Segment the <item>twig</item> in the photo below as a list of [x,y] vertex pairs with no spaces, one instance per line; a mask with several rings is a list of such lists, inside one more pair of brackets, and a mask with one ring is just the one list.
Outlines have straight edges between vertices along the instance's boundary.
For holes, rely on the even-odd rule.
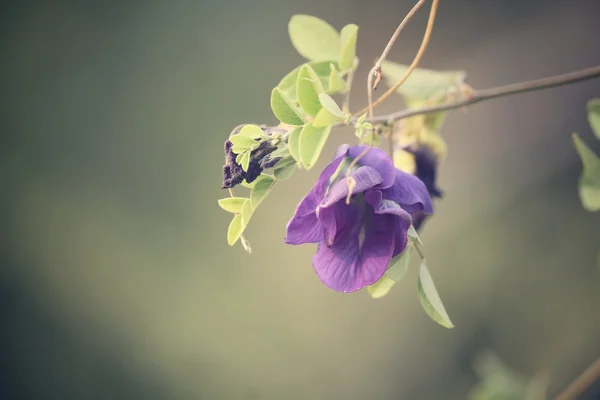
[[373,114],[372,93],[378,86],[381,80],[381,66],[383,62],[387,57],[393,45],[397,39],[400,33],[404,28],[408,22],[416,13],[420,7],[424,4],[425,0],[419,0],[401,22],[388,42],[381,55],[369,73],[367,80],[368,107],[371,123],[373,120]]
[[554,400],[575,400],[589,388],[596,380],[600,378],[600,358],[599,358],[573,381],[568,385],[566,389],[557,396]]
[[345,113],[349,113],[350,101],[350,94],[352,86],[354,74],[358,66],[358,59],[356,56],[353,62],[353,66],[348,73],[346,80],[346,83],[348,90],[344,98],[344,102],[342,108],[343,112]]
[[[478,103],[483,101],[505,96],[556,87],[596,78],[600,77],[600,65],[564,74],[523,82],[511,84],[482,90],[475,90],[470,93],[468,97],[459,101],[413,109],[408,109],[385,115],[378,116],[374,118],[375,123],[379,123],[399,120],[418,115],[426,114],[451,110]],[[349,122],[355,122],[357,119],[353,119]]]
[[417,66],[421,59],[428,45],[433,27],[438,6],[439,0],[433,0],[427,25],[425,33],[419,49],[415,57],[403,77],[392,87],[380,97],[365,108],[355,114],[355,116],[360,115],[367,111],[372,112],[373,108],[382,102],[393,93],[395,92],[398,87],[402,85]]

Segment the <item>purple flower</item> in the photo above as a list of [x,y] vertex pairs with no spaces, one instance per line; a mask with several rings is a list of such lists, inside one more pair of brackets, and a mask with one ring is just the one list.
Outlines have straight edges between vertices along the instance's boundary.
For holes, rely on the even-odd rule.
[[374,283],[384,274],[392,257],[402,252],[407,244],[407,231],[411,224],[414,216],[431,214],[433,210],[427,189],[421,180],[394,167],[392,161],[382,149],[372,148],[350,172],[350,178],[355,182],[349,204],[345,201],[349,192],[348,169],[352,160],[364,151],[367,146],[353,146],[343,145],[337,151],[333,161],[324,169],[314,187],[299,204],[293,218],[289,221],[284,242],[290,244],[319,243],[317,252],[313,257],[313,267],[324,284],[334,290],[342,292],[352,292]]

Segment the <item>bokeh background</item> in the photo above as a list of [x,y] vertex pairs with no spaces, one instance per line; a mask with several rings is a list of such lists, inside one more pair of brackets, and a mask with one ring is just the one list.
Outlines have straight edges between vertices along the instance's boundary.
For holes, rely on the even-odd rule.
[[[249,122],[275,124],[269,108],[269,93],[282,76],[303,61],[287,38],[287,22],[294,13],[318,15],[339,29],[350,21],[359,24],[358,53],[362,60],[352,98],[355,109],[365,104],[365,79],[370,66],[414,1],[257,0],[253,1],[11,1],[3,3],[0,25],[2,109],[1,171],[2,178],[0,296],[0,398],[14,399],[464,399],[478,380],[470,365],[480,350],[490,349],[517,371],[525,375],[550,374],[549,394],[555,394],[600,355],[600,276],[597,257],[600,246],[600,216],[583,211],[576,192],[581,165],[569,137],[576,130],[596,150],[600,149],[586,121],[585,102],[600,93],[600,80],[481,103],[451,115],[444,128],[450,151],[438,180],[446,195],[421,233],[432,273],[456,328],[450,331],[435,325],[422,311],[416,295],[416,269],[385,298],[373,301],[365,291],[350,295],[333,292],[321,284],[311,268],[312,245],[293,247],[281,243],[286,223],[299,200],[317,179],[318,167],[278,186],[255,215],[247,233],[255,252],[250,256],[238,245],[229,248],[225,237],[230,215],[219,209],[223,142],[234,125]],[[546,76],[599,64],[600,1],[496,1],[442,0],[432,40],[421,66],[436,69],[465,69],[470,85],[481,88]],[[424,7],[403,32],[389,59],[409,64],[418,48],[428,14]],[[348,131],[334,134],[324,153],[353,138]],[[377,108],[381,114],[402,107],[398,97]]]

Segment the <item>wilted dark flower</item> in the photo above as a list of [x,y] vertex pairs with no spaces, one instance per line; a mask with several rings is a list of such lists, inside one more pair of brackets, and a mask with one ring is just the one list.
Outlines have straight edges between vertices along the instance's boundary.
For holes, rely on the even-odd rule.
[[[289,221],[284,242],[290,244],[319,243],[317,252],[313,258],[313,267],[324,284],[337,291],[352,292],[376,282],[384,274],[392,257],[402,252],[407,244],[407,231],[413,221],[413,215],[433,213],[431,199],[423,182],[414,176],[396,169],[385,152],[377,148],[372,148],[347,175],[350,164],[367,147],[342,145],[337,151],[333,161],[325,168],[311,192],[300,202],[293,218]],[[345,203],[349,192],[349,179],[354,182],[349,204]]]
[[236,162],[236,158],[237,154],[232,151],[233,144],[228,139],[225,143],[225,149],[226,163],[223,168],[223,180],[222,189],[232,188],[241,183],[245,180],[247,183],[251,183],[261,174],[264,169],[273,167],[280,159],[279,157],[271,159],[269,155],[278,148],[267,141],[263,141],[258,148],[251,152],[250,159],[248,167],[248,171],[243,171],[242,167]]

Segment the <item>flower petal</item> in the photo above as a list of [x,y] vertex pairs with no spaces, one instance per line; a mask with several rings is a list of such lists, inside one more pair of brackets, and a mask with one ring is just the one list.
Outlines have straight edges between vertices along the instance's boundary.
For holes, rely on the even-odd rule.
[[[358,163],[359,165],[372,167],[377,171],[382,178],[382,181],[380,185],[381,188],[387,188],[393,185],[395,180],[395,172],[396,170],[391,159],[384,150],[377,147],[373,147],[361,157]],[[357,146],[353,146],[348,149],[348,156],[355,159],[361,155],[369,146],[364,145]]]
[[[376,169],[366,166],[359,168],[351,174],[351,178],[357,183],[353,187],[352,194],[360,193],[366,190],[378,185],[382,182],[382,178]],[[346,198],[349,192],[348,178],[344,177],[333,184],[319,205],[319,208],[324,208],[329,207],[339,201]]]
[[[313,258],[313,266],[318,276],[325,285],[334,290],[342,292],[354,292],[377,281],[384,273],[394,252],[395,240],[394,216],[375,214],[371,207],[357,204],[344,205],[346,215],[344,227],[338,226],[338,234],[331,247],[326,246],[324,242],[319,243],[318,251]],[[360,245],[360,231],[366,224],[364,242]]]
[[294,245],[309,243],[316,243],[322,240],[323,235],[323,231],[315,212],[304,215],[296,215],[289,221],[286,230],[286,235],[283,240],[284,243]]
[[403,209],[411,214],[415,214],[422,211],[425,214],[433,214],[433,209],[431,199],[426,187],[424,183],[418,178],[396,168],[396,175],[394,184],[390,187],[382,191],[384,199],[392,200],[400,205]]
[[382,199],[382,191],[378,190],[368,190],[364,196],[365,202],[372,206],[376,214],[386,214],[394,216],[395,234],[395,242],[393,256],[395,256],[403,251],[407,244],[407,232],[414,219],[411,215],[395,202],[391,200]]

